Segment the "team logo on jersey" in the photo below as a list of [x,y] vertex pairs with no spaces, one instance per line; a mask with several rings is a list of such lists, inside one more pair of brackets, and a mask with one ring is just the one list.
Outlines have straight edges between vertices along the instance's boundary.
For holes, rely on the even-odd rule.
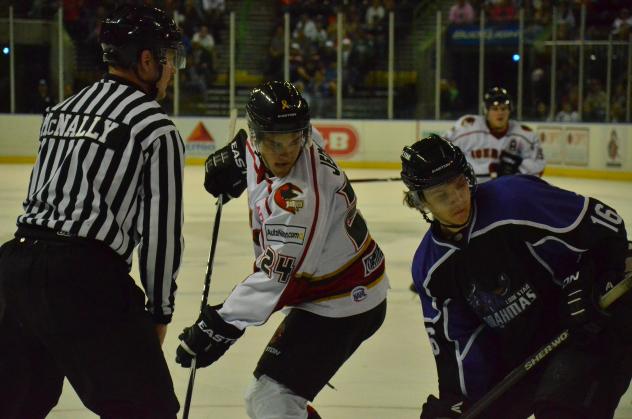
[[303,192],[300,188],[295,185],[291,183],[286,183],[279,187],[276,191],[274,195],[274,200],[277,205],[281,208],[293,214],[295,214],[304,207],[304,201],[301,199],[297,199]]
[[483,280],[473,281],[467,297],[467,301],[477,314],[492,328],[503,328],[515,318],[530,307],[537,300],[537,295],[531,287],[529,283],[525,283],[519,288],[514,288],[508,275],[502,273],[493,281],[487,281]]
[[368,296],[368,288],[364,286],[357,286],[351,291],[351,295],[354,302],[359,302],[365,300]]
[[266,241],[285,243],[290,243],[302,245],[304,242],[306,227],[295,226],[280,224],[269,224],[265,226]]

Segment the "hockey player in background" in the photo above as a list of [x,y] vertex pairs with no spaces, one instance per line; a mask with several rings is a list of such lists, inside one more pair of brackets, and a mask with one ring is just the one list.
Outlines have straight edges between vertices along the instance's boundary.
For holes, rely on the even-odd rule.
[[439,398],[431,394],[423,406],[421,419],[457,417],[532,353],[567,327],[570,331],[569,342],[555,352],[480,417],[485,418],[519,419],[534,413],[537,419],[611,419],[621,396],[627,388],[631,377],[630,347],[631,339],[630,293],[610,306],[607,313],[598,308],[597,298],[622,279],[629,250],[623,221],[616,211],[600,201],[554,187],[535,176],[520,175],[504,177],[478,186],[472,169],[459,149],[443,138],[433,135],[404,148],[402,155],[402,178],[407,187],[405,204],[418,210],[431,225],[414,255],[412,275],[421,300],[425,325],[436,362],[439,381]]
[[216,361],[249,327],[264,324],[275,311],[286,309],[287,314],[265,349],[254,372],[254,379],[246,394],[246,408],[250,418],[302,419],[319,417],[307,403],[313,399],[354,351],[380,327],[385,317],[388,280],[385,273],[383,253],[370,235],[363,217],[356,208],[357,200],[349,181],[331,157],[312,140],[308,104],[291,83],[284,82],[268,82],[253,90],[246,107],[250,137],[242,129],[230,144],[209,156],[206,163],[205,189],[215,196],[237,197],[247,188],[256,261],[254,272],[239,282],[221,306],[206,306],[196,322],[182,333],[176,361],[187,368],[195,355],[197,367],[205,367]]
[[483,102],[484,110],[484,116],[472,115],[466,115],[458,119],[452,129],[446,134],[446,138],[461,149],[472,166],[479,183],[484,182],[496,177],[520,173],[541,176],[546,164],[538,136],[527,126],[509,119],[512,109],[512,101],[506,89],[494,86],[485,93]]

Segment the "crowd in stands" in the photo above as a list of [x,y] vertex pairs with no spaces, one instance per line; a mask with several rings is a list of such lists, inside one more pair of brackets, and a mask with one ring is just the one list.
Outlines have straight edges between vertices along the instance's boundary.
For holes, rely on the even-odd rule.
[[[556,16],[555,22],[556,38],[561,41],[579,40],[580,35],[581,7],[586,6],[585,40],[606,40],[610,37],[615,41],[628,41],[632,26],[628,0],[457,0],[449,9],[448,24],[454,27],[479,24],[481,12],[485,12],[486,22],[489,26],[515,24],[519,18],[519,10],[524,9],[525,31],[539,36],[541,40],[551,40],[554,9]],[[524,56],[530,76],[524,86],[525,94],[525,112],[528,118],[566,122],[579,120],[578,74],[579,62],[577,47],[558,47],[557,68],[556,109],[550,111],[550,49],[533,48],[530,55]],[[606,47],[596,47],[586,54],[587,59],[597,61],[596,70],[587,74],[584,89],[582,121],[606,121],[607,98],[604,87],[606,78]],[[441,84],[442,97],[450,117],[464,109],[476,93],[469,76],[459,69],[456,62],[451,62],[452,72]],[[625,71],[620,71],[614,75],[610,103],[610,120],[615,122],[625,120]],[[510,47],[491,57],[486,57],[491,68],[503,68],[503,56],[511,56],[515,52]],[[469,57],[455,47],[452,52],[457,61]],[[625,54],[615,52],[613,59],[623,61]]]
[[[322,1],[316,0],[280,0],[279,5],[279,18],[289,12],[291,25],[290,62],[290,80],[297,85],[312,106],[315,116],[330,116],[335,106],[331,106],[337,91],[337,26],[338,12],[343,15],[342,58],[342,66],[345,96],[352,95],[354,91],[364,84],[364,79],[371,69],[386,65],[386,50],[389,12],[396,10],[395,0]],[[268,67],[266,73],[266,78],[283,78],[283,56],[284,38],[283,23],[280,19],[269,47]],[[406,0],[397,3],[398,10],[407,5]]]
[[[266,79],[283,79],[284,37],[283,14],[289,12],[291,25],[290,54],[290,80],[298,86],[309,101],[316,117],[334,117],[337,88],[337,17],[340,12],[343,16],[342,56],[343,94],[349,98],[360,92],[370,95],[375,86],[367,82],[368,75],[376,70],[386,70],[387,60],[388,14],[392,11],[398,16],[409,16],[418,3],[413,0],[278,0],[277,19],[269,44],[267,64],[260,69]],[[206,101],[209,88],[224,69],[218,69],[218,46],[227,40],[221,38],[226,31],[226,0],[28,0],[20,1],[0,0],[0,10],[6,10],[11,2],[16,18],[51,19],[62,5],[64,26],[78,49],[77,53],[94,68],[95,78],[102,74],[98,37],[101,19],[118,4],[152,4],[176,15],[179,25],[183,30],[188,53],[186,70],[180,73],[182,93],[195,100]],[[550,40],[554,8],[556,12],[556,35],[559,40],[578,40],[580,35],[581,6],[587,7],[585,39],[627,41],[631,33],[632,23],[629,0],[455,0],[446,18],[449,25],[477,25],[484,10],[488,25],[516,24],[519,9],[524,9],[526,27],[543,33],[539,40]],[[580,119],[578,77],[579,59],[576,47],[560,47],[557,52],[556,109],[550,109],[550,49],[526,46],[523,114],[525,118],[566,122]],[[477,84],[472,82],[471,67],[462,64],[475,58],[459,55],[458,48],[447,47],[448,62],[443,71],[440,87],[443,117],[455,117],[464,111],[477,111]],[[585,121],[605,121],[608,102],[606,91],[606,47],[596,47],[592,50],[587,48],[581,119]],[[624,121],[626,116],[626,84],[627,52],[625,48],[615,48],[609,110],[610,121]],[[28,84],[35,102],[40,103],[42,97],[54,96],[56,90],[47,91],[51,81],[47,74],[33,74]],[[487,70],[501,68],[492,61],[501,54],[487,53]],[[67,86],[68,95],[84,86],[75,84]],[[515,88],[501,80],[499,84],[505,84],[515,93]],[[478,48],[469,48],[476,53]]]
[[[225,0],[33,0],[13,2],[14,16],[35,19],[53,19],[59,8],[63,6],[63,22],[65,30],[72,39],[83,64],[91,74],[93,79],[100,77],[104,71],[98,39],[100,24],[109,11],[122,4],[148,4],[161,8],[171,15],[177,16],[178,24],[183,30],[185,45],[187,49],[187,69],[180,74],[183,89],[205,100],[208,88],[217,76],[217,58],[216,45],[222,42],[221,33],[224,28]],[[42,74],[32,81],[35,87],[34,100],[40,100],[38,91],[42,89],[39,79],[46,81],[48,75]],[[76,90],[93,81],[89,79],[80,81],[71,90]],[[8,4],[2,5],[8,0],[1,0],[0,8],[8,10]]]

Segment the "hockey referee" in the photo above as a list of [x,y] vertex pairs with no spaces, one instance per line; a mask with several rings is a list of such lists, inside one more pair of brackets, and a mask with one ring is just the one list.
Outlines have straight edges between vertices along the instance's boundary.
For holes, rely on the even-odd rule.
[[[182,184],[185,147],[179,133],[157,101],[163,98],[176,69],[185,67],[181,35],[173,20],[159,8],[124,6],[103,22],[100,37],[108,72],[106,77],[47,110],[40,131],[40,146],[14,239],[4,244],[0,250],[0,388],[0,418],[44,418],[56,404],[66,376],[85,406],[103,418],[175,418],[179,406],[161,346],[174,310],[175,283],[183,250]],[[138,247],[143,292],[129,275],[134,247]]]

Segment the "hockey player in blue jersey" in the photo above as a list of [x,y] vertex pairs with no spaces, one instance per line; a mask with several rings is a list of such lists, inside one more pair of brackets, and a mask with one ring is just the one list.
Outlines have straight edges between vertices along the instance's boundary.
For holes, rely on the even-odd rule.
[[425,325],[436,362],[439,381],[439,398],[431,394],[423,406],[421,418],[455,418],[486,393],[509,372],[566,327],[572,338],[486,411],[480,418],[519,419],[535,414],[537,419],[611,419],[622,394],[626,391],[631,378],[630,293],[604,311],[598,309],[597,298],[623,278],[628,246],[624,222],[614,209],[595,199],[557,188],[534,176],[525,175],[509,176],[477,186],[473,171],[460,150],[442,137],[432,135],[404,148],[402,155],[402,178],[407,187],[404,203],[418,210],[431,225],[415,254],[412,267],[413,280],[421,299]]

